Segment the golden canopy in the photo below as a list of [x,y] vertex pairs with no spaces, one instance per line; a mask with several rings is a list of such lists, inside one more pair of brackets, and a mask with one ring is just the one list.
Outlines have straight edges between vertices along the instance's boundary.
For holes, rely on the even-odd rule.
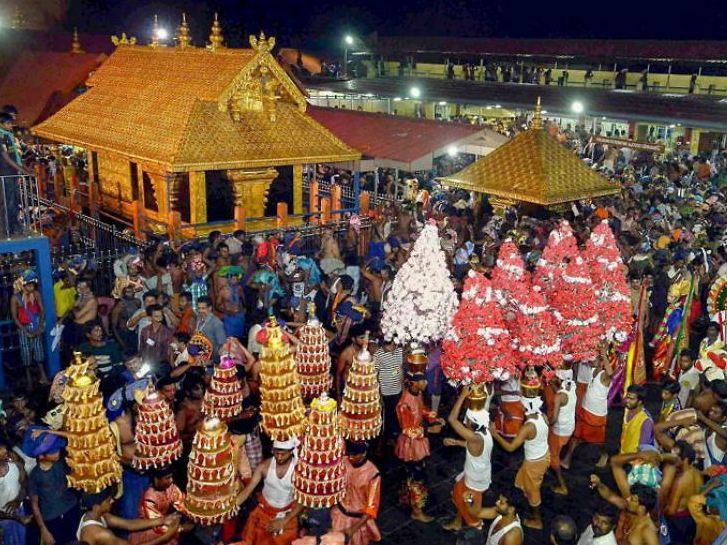
[[604,177],[591,169],[543,129],[540,119],[536,119],[532,128],[517,135],[511,140],[457,173],[438,179],[442,184],[491,195],[511,201],[519,201],[546,206],[618,193],[620,189]]
[[88,80],[89,90],[32,131],[40,137],[97,151],[111,152],[134,160],[158,164],[167,172],[179,172],[252,168],[320,162],[341,162],[359,159],[360,155],[307,115],[305,96],[269,53],[274,41],[263,36],[251,40],[251,49],[140,46],[123,43]]

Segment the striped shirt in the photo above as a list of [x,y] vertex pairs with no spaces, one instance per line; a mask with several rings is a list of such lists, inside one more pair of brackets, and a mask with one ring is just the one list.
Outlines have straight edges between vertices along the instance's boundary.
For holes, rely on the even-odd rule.
[[401,347],[397,347],[391,351],[386,351],[382,348],[378,348],[375,352],[373,357],[378,376],[382,396],[398,395],[402,392],[403,376],[403,351]]

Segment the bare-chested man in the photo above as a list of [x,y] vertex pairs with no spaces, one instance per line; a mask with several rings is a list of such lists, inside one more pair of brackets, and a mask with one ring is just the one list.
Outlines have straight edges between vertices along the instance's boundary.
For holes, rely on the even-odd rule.
[[96,494],[85,494],[82,503],[87,510],[82,517],[76,535],[78,540],[89,545],[128,545],[128,541],[116,536],[112,530],[116,529],[131,532],[139,531],[166,526],[166,531],[150,540],[143,541],[135,545],[160,545],[169,541],[178,535],[180,528],[180,517],[176,514],[154,519],[140,519],[130,520],[119,517],[110,513],[117,490],[114,485]]
[[625,520],[623,535],[619,536],[618,543],[622,545],[659,545],[658,527],[652,519],[651,514],[657,503],[657,492],[652,488],[639,484],[630,487],[623,465],[626,459],[631,461],[646,453],[636,453],[620,456],[615,456],[611,463],[614,477],[620,493],[616,493],[603,484],[598,476],[593,473],[590,477],[590,487],[596,489],[602,498],[620,509]]

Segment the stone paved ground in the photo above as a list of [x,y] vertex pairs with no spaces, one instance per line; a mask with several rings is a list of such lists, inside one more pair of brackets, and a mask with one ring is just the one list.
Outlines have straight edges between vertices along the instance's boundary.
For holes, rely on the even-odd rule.
[[[378,520],[383,536],[381,545],[402,545],[406,544],[433,545],[454,545],[457,540],[457,535],[442,529],[438,522],[423,524],[410,519],[407,511],[398,505],[398,491],[404,476],[404,469],[392,454],[382,460],[374,459],[382,473],[382,504]],[[549,488],[555,484],[555,478],[550,472],[546,475],[543,490],[543,515],[546,525],[556,514],[567,514],[573,517],[581,530],[589,523],[593,506],[597,503],[597,494],[588,487],[588,480],[598,456],[598,449],[587,445],[577,449],[572,468],[565,474],[571,493],[566,497],[553,494]],[[430,491],[428,512],[440,521],[450,519],[455,511],[450,496],[456,475],[463,469],[464,453],[462,448],[442,446],[442,439],[452,433],[445,429],[439,436],[432,438],[432,454],[427,469]],[[513,486],[515,474],[522,458],[522,451],[509,455],[496,447],[493,463],[493,490],[503,490]],[[607,433],[610,450],[617,450],[623,410],[611,410],[609,418]],[[525,529],[525,545],[542,545],[548,542],[548,533]],[[658,393],[655,389],[650,392],[648,405],[654,415],[658,409]],[[609,469],[599,471],[604,481],[612,485]],[[480,537],[473,539],[471,543],[485,544],[486,526]],[[444,402],[439,414],[446,415],[450,407]]]

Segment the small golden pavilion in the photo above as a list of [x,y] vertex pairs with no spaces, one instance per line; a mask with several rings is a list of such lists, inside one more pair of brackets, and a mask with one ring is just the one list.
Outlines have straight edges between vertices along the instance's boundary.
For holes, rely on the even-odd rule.
[[538,99],[531,127],[485,156],[455,174],[438,179],[442,184],[489,195],[494,207],[503,207],[519,202],[548,207],[552,207],[577,200],[593,198],[618,193],[620,188],[590,168],[546,131],[543,126],[540,103]]
[[[361,154],[346,145],[306,113],[306,96],[272,56],[275,38],[250,36],[250,49],[224,48],[221,28],[216,18],[207,48],[192,47],[184,17],[174,47],[165,47],[155,39],[149,46],[137,45],[135,39],[113,37],[117,48],[87,82],[89,90],[32,130],[42,138],[83,148],[88,154],[89,183],[97,193],[97,202],[101,209],[137,221],[140,214],[150,230],[169,230],[177,223],[196,232],[228,228],[247,219],[266,217],[266,195],[272,184],[280,184],[293,214],[303,214],[302,173],[305,164],[346,162],[359,159]],[[254,229],[272,226],[275,220],[247,222],[248,228]]]

